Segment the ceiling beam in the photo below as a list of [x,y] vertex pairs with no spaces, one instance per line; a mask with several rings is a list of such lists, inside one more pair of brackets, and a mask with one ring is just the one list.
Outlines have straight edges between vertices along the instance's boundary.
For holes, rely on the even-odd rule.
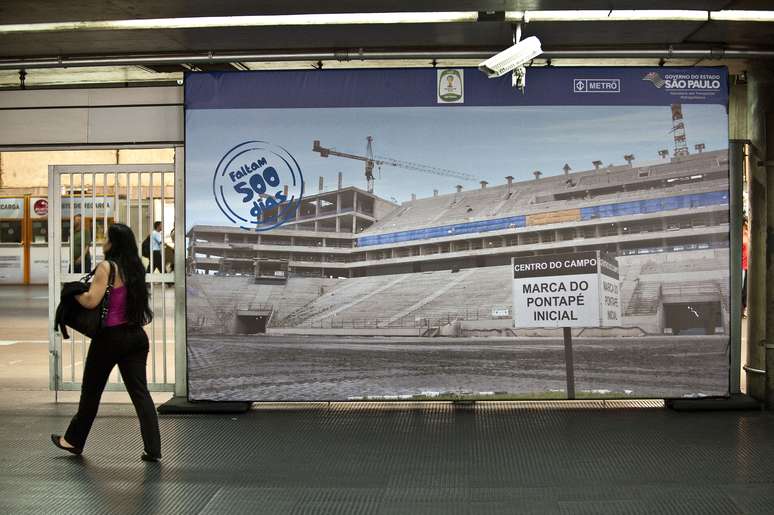
[[[497,53],[500,49],[473,51],[375,51],[359,49],[341,51],[321,52],[256,53],[247,52],[231,53],[199,53],[74,57],[33,58],[0,60],[0,69],[25,69],[110,66],[201,65],[221,63],[260,62],[328,61],[406,60],[417,59],[437,60],[464,59],[486,59]],[[606,48],[575,50],[558,50],[544,49],[540,59],[635,59],[639,58],[666,59],[757,60],[774,59],[774,50],[710,48],[677,49],[669,47],[623,50]]]

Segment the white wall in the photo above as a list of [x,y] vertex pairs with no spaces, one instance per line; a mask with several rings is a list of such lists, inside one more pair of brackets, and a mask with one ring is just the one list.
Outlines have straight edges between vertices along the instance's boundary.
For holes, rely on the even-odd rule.
[[183,143],[183,87],[151,87],[0,91],[0,148],[49,145],[151,144],[170,143]]

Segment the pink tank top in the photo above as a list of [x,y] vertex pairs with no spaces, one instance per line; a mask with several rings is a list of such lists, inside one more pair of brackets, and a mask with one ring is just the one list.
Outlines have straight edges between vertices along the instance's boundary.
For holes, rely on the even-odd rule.
[[127,289],[123,285],[120,287],[114,287],[111,291],[108,303],[108,310],[104,325],[110,327],[120,325],[127,322],[126,317]]

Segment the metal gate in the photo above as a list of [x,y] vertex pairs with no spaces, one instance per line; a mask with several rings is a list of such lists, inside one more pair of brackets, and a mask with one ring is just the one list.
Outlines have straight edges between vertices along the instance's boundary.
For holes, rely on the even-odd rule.
[[[145,327],[150,344],[147,374],[149,391],[175,391],[175,278],[185,272],[175,267],[173,235],[175,230],[184,231],[183,227],[175,228],[175,164],[153,165],[67,165],[49,167],[49,320],[53,321],[62,283],[77,280],[94,268],[103,258],[102,246],[110,223],[121,222],[131,227],[137,239],[138,249],[153,229],[154,222],[161,221],[164,237],[161,253],[150,252],[150,259],[143,258],[149,269],[146,277],[150,290],[151,306],[154,313],[153,322]],[[79,390],[89,343],[88,337],[74,331],[66,341],[51,325],[49,329],[50,369],[50,389],[55,390]],[[124,390],[117,366],[108,380],[107,390]]]

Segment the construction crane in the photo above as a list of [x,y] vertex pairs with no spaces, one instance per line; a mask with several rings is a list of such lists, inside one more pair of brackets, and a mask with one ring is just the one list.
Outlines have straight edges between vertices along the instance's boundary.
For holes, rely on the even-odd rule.
[[406,161],[403,161],[388,157],[382,156],[374,156],[373,151],[373,136],[367,136],[366,156],[342,152],[336,150],[331,148],[322,147],[319,140],[314,140],[313,145],[313,151],[320,153],[320,157],[326,157],[333,156],[362,161],[365,163],[365,174],[368,192],[372,193],[374,185],[374,176],[373,172],[375,166],[387,165],[410,170],[447,177],[452,177],[468,181],[479,181],[477,177],[463,172]]

